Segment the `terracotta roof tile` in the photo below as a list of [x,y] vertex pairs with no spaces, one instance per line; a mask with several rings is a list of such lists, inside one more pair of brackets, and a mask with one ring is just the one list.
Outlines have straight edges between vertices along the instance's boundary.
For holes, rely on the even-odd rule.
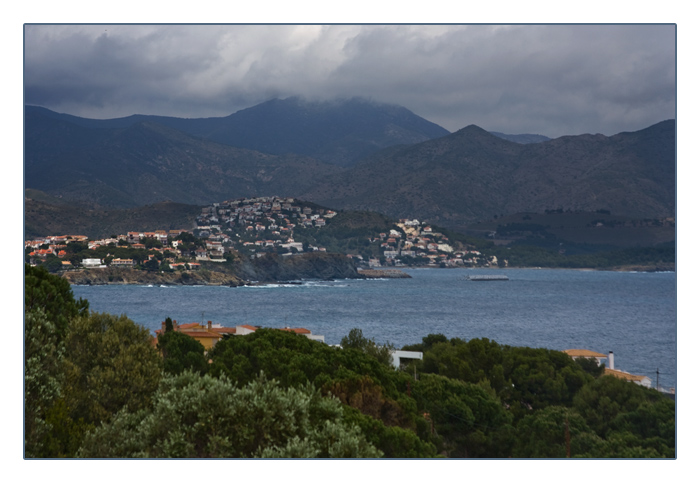
[[613,370],[605,367],[604,375],[610,375],[615,377],[632,381],[641,381],[646,378],[648,378],[647,376],[635,375],[621,371],[617,370]]
[[196,338],[221,338],[222,336],[221,334],[207,331],[190,331],[187,330],[183,331],[179,331],[191,337]]

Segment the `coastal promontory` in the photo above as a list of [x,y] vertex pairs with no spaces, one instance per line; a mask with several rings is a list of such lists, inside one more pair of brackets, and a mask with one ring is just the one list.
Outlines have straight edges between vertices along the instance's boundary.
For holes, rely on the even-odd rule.
[[152,271],[113,267],[84,269],[67,271],[62,274],[71,284],[86,285],[111,284],[196,285],[216,285],[241,286],[253,282],[271,282],[308,279],[319,279],[323,280],[357,278],[365,278],[357,271],[351,259],[339,254],[316,252],[287,257],[271,254],[253,259],[239,259],[233,262],[222,263],[204,262],[201,269],[182,271]]

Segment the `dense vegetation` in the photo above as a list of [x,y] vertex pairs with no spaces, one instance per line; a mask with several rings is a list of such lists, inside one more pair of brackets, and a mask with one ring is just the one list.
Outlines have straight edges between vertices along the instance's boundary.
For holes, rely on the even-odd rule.
[[620,267],[641,266],[646,268],[666,270],[675,270],[675,260],[676,256],[675,243],[667,243],[652,247],[643,247],[569,254],[561,253],[559,250],[545,247],[521,244],[510,247],[495,247],[487,252],[496,256],[503,266],[503,260],[508,260],[508,267],[530,267],[534,266],[550,268],[579,268],[606,269]]
[[104,238],[116,233],[126,233],[130,231],[152,231],[158,229],[188,229],[192,227],[195,218],[201,211],[201,206],[177,203],[167,201],[128,209],[107,209],[64,200],[36,190],[26,189],[24,205],[25,239],[45,236],[49,234],[81,234],[93,239]]
[[170,323],[158,340],[126,317],[90,312],[87,302],[74,299],[67,282],[39,268],[25,268],[25,456],[45,458],[68,457],[196,457],[417,458],[438,457],[477,458],[538,458],[589,457],[642,458],[675,457],[675,403],[658,392],[607,376],[591,361],[574,361],[559,351],[500,345],[487,339],[460,340],[433,333],[405,349],[423,351],[424,358],[398,370],[390,366],[390,344],[379,344],[354,328],[337,348],[288,332],[264,328],[245,336],[224,338],[207,354],[199,343],[171,329]]

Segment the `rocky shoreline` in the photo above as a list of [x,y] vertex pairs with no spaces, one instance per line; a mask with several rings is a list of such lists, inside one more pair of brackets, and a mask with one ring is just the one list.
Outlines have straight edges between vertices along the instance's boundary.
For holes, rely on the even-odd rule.
[[75,270],[66,271],[61,274],[70,284],[81,285],[131,284],[140,285],[210,285],[235,287],[257,283],[270,283],[283,281],[309,279],[329,280],[354,278],[359,279],[366,277],[359,274],[352,261],[343,255],[324,253],[305,254],[289,257],[283,257],[273,254],[250,260],[241,260],[231,263],[202,262],[202,268],[197,270],[177,271],[151,271],[112,267]]
[[[412,278],[407,272],[397,269],[356,269],[353,263],[343,255],[323,253],[314,253],[290,257],[270,255],[253,260],[243,260],[233,264],[203,263],[203,268],[199,270],[164,272],[157,272],[114,267],[74,270],[63,272],[62,276],[71,284],[82,285],[131,284],[136,285],[210,285],[235,287],[254,284],[283,282],[297,280],[378,279]],[[645,266],[627,266],[605,269],[612,271],[633,271],[644,272],[675,271],[675,263]]]
[[78,285],[106,285],[110,284],[121,285],[208,285],[231,286],[235,287],[245,285],[249,283],[236,276],[217,272],[206,271],[170,272],[152,272],[123,268],[96,268],[64,272],[62,276],[71,284]]

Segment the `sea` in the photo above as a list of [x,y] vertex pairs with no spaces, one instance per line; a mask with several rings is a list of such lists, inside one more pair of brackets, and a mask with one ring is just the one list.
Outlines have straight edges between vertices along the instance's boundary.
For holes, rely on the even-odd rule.
[[[364,336],[378,343],[391,343],[397,348],[420,342],[427,334],[442,334],[450,338],[487,338],[504,345],[537,347],[556,350],[587,349],[606,354],[614,352],[615,369],[650,377],[653,387],[676,388],[677,350],[677,285],[675,272],[621,272],[551,269],[405,269],[412,278],[320,281],[316,280],[241,287],[129,285],[72,286],[74,295],[88,300],[93,311],[125,315],[151,331],[158,329],[167,316],[181,324],[207,321],[227,327],[245,324],[272,328],[301,327],[308,329],[315,335],[323,335],[327,344],[336,344],[355,327],[361,329]],[[474,281],[467,278],[474,275],[507,275],[508,281]]]

